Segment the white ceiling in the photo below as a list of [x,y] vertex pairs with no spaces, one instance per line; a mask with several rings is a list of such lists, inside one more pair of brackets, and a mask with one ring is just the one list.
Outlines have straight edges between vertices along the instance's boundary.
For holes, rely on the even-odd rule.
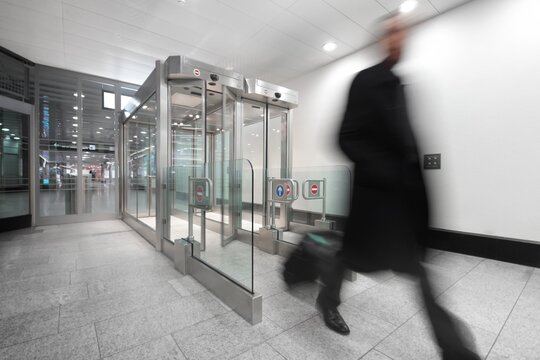
[[[153,69],[155,60],[164,60],[170,55],[186,55],[195,59],[225,68],[229,67],[248,77],[256,77],[276,83],[281,83],[317,68],[364,47],[375,40],[375,23],[378,18],[399,7],[403,0],[188,0],[183,4],[177,0],[0,0],[0,45],[34,62],[140,84]],[[414,20],[425,20],[469,0],[418,0],[419,5],[413,12]],[[320,48],[329,40],[339,45],[333,53],[327,53]]]

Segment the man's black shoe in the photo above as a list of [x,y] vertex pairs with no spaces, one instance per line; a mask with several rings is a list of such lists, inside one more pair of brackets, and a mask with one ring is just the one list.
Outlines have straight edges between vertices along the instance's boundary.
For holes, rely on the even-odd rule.
[[337,308],[330,308],[324,307],[318,304],[319,309],[323,316],[326,326],[332,330],[342,335],[347,335],[350,333],[350,329],[340,314]]

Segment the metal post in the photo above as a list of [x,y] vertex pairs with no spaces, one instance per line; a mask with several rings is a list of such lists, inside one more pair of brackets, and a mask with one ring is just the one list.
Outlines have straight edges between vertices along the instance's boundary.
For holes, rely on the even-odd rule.
[[200,250],[203,251],[205,250],[206,240],[206,219],[205,214],[206,216],[206,212],[205,210],[201,210],[201,233]]
[[323,178],[323,189],[322,198],[323,202],[322,213],[322,217],[321,219],[323,222],[326,221],[326,178]]
[[193,215],[194,209],[192,205],[191,206],[192,192],[192,184],[191,177],[189,177],[188,180],[188,239],[191,243],[194,239],[193,232]]

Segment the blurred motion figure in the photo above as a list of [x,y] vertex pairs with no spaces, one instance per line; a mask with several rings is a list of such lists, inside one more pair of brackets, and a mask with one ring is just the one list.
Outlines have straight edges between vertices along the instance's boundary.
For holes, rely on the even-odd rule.
[[414,276],[419,279],[422,294],[437,342],[441,349],[444,359],[480,359],[477,355],[466,347],[457,329],[457,324],[445,310],[436,303],[424,268],[420,262],[424,255],[428,226],[428,202],[416,142],[409,122],[404,91],[400,80],[391,70],[401,57],[405,31],[400,15],[392,14],[382,21],[384,32],[381,43],[386,53],[384,61],[358,73],[351,85],[347,105],[339,135],[339,145],[348,158],[354,163],[354,186],[349,215],[345,231],[342,250],[337,258],[334,271],[320,275],[324,285],[317,300],[327,326],[337,332],[345,335],[349,333],[349,328],[337,310],[340,300],[341,285],[346,268],[359,272],[370,272],[389,269]]

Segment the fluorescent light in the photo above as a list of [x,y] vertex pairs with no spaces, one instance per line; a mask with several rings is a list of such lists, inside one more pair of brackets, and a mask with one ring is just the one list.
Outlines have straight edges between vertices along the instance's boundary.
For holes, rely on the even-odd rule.
[[181,122],[180,125],[181,126],[183,126],[185,124]]
[[2,128],[1,130],[5,132],[9,132],[11,130],[7,128]]
[[187,115],[191,118],[193,117],[193,114],[191,114]]
[[78,120],[78,117],[77,116],[73,116],[74,121],[75,120]]
[[103,130],[103,127],[99,127],[99,130]]
[[143,104],[142,109],[146,110],[148,107],[147,105],[144,105]]
[[101,134],[101,132],[100,131],[96,131],[97,134]]
[[77,142],[75,141],[73,141],[72,144],[77,144]]
[[146,131],[142,131],[139,133],[143,134],[147,134],[147,132]]
[[412,11],[417,7],[418,3],[418,1],[416,0],[406,0],[401,4],[399,9],[401,13],[407,13]]
[[74,110],[78,110],[78,107],[76,106],[73,107]]
[[20,140],[20,137],[16,137],[18,136],[14,137],[14,140]]
[[322,48],[327,52],[331,52],[333,51],[337,48],[337,44],[336,44],[332,42],[327,42],[329,43],[324,44]]
[[77,137],[79,136],[76,134],[71,135],[76,138]]
[[111,117],[109,116],[105,116],[106,119],[111,119]]
[[71,124],[73,125],[71,126],[78,127],[78,124],[74,123],[75,124]]

